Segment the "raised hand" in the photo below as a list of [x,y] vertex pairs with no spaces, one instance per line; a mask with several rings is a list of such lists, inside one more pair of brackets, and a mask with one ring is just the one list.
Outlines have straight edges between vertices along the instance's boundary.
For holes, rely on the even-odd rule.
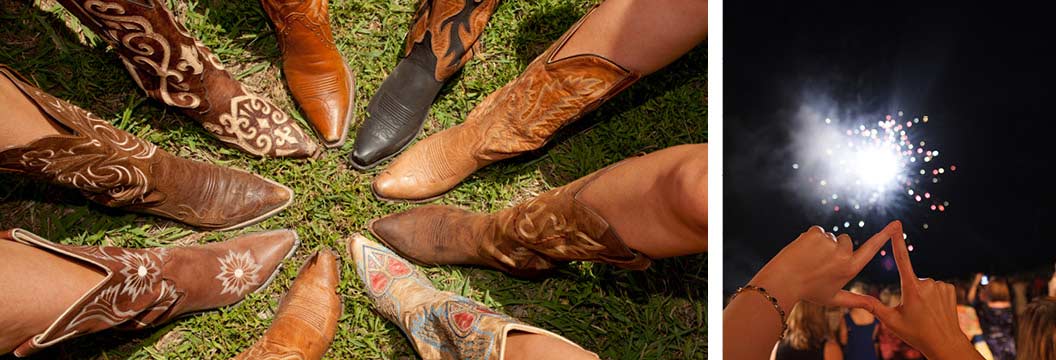
[[783,307],[791,308],[797,301],[804,300],[828,306],[872,308],[878,301],[870,296],[855,294],[841,289],[865,267],[887,240],[902,232],[901,222],[893,221],[863,244],[856,252],[851,239],[846,233],[836,236],[816,226],[810,228],[787,246],[765,266],[753,279],[750,284],[765,288],[776,297]]
[[893,254],[900,274],[902,294],[900,306],[891,308],[877,302],[867,308],[876,315],[884,325],[888,327],[907,343],[924,353],[927,358],[939,360],[954,359],[983,359],[981,355],[973,349],[958,326],[954,285],[930,279],[919,279],[913,270],[903,233],[899,231],[892,240]]

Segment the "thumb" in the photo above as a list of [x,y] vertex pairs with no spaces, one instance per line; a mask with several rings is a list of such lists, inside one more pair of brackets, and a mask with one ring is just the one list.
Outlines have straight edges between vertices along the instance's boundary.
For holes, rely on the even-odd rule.
[[901,329],[903,320],[901,312],[898,309],[890,307],[881,303],[877,299],[876,306],[869,311],[876,316],[883,324],[893,329]]

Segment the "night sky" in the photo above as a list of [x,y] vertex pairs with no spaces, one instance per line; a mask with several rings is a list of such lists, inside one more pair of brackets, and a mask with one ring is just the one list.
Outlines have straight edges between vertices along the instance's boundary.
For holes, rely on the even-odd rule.
[[[869,218],[865,227],[848,233],[858,242],[896,218],[904,221],[910,243],[915,245],[913,264],[919,276],[936,278],[967,277],[978,271],[998,275],[1042,268],[1056,263],[1056,218],[1054,213],[1056,134],[1052,110],[1056,104],[1051,73],[1056,66],[1054,32],[1056,21],[1039,9],[921,8],[913,4],[878,2],[870,8],[848,6],[842,3],[807,5],[795,1],[766,5],[750,2],[725,2],[724,55],[724,289],[726,294],[747,282],[764,263],[810,225],[830,223],[831,212],[797,194],[807,190],[789,180],[803,175],[790,167],[797,155],[790,141],[805,134],[796,131],[796,114],[804,104],[825,100],[848,118],[855,114],[893,114],[902,109],[908,117],[929,115],[925,139],[942,149],[942,160],[957,165],[957,172],[946,176],[932,188],[952,203],[945,213],[938,214],[916,206]],[[897,274],[875,261],[861,274],[867,282],[897,282]]]

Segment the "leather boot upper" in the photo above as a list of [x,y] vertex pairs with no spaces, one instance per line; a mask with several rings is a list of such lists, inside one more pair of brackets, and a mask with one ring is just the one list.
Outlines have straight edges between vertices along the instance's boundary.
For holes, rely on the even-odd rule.
[[229,73],[215,56],[180,24],[159,0],[58,0],[62,5],[102,38],[111,44],[138,85],[150,96],[181,111],[202,124],[204,128],[221,141],[255,156],[290,157],[307,157],[315,154],[318,148],[314,141],[305,134],[293,118],[264,98],[249,91]]
[[298,245],[297,235],[292,231],[284,230],[244,235],[224,242],[188,247],[133,249],[104,246],[72,246],[53,243],[22,229],[0,232],[0,241],[13,241],[40,249],[67,259],[80,262],[101,271],[105,276],[104,280],[83,296],[48,327],[46,331],[29,339],[15,350],[15,356],[25,356],[66,339],[112,328],[127,329],[141,329],[161,324],[183,314],[234,304],[249,294],[265,286],[273,277],[282,261],[291,255]]
[[5,76],[20,88],[28,101],[33,102],[47,117],[70,132],[66,134],[44,137],[24,146],[0,150],[0,171],[15,172],[81,190],[90,199],[107,206],[162,216],[198,227],[212,229],[227,229],[245,226],[274,214],[286,207],[292,199],[292,191],[285,186],[246,172],[205,163],[178,158],[144,140],[114,127],[105,121],[82,109],[52,96],[29,84],[8,68],[0,65],[0,76]]
[[636,81],[641,76],[600,56],[587,54],[555,59],[556,54],[579,28],[578,23],[527,67],[521,75],[490,95],[474,108],[463,123],[427,137],[400,155],[373,181],[373,192],[382,199],[418,201],[427,200],[447,192],[475,171],[494,162],[540,148],[562,127],[577,120]]
[[283,69],[287,83],[298,104],[304,111],[311,124],[321,136],[328,147],[337,147],[344,143],[352,120],[355,83],[354,78],[334,42],[327,10],[328,0],[260,0],[274,25],[283,57]]

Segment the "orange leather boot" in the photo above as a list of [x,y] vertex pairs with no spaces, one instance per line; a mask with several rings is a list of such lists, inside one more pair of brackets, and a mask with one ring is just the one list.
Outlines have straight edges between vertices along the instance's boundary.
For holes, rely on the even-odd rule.
[[328,0],[260,0],[274,26],[283,56],[283,69],[287,83],[295,99],[316,131],[321,136],[326,147],[335,148],[344,144],[352,121],[355,91],[355,79],[335,45],[328,16]]
[[425,138],[397,157],[373,182],[373,191],[380,199],[416,202],[429,201],[449,191],[477,170],[492,163],[543,147],[556,131],[580,118],[636,81],[640,75],[598,55],[586,54],[557,59],[556,55],[582,23],[582,19],[560,39],[530,64],[520,76],[490,95],[470,113],[463,123]]
[[307,260],[290,289],[283,299],[271,326],[262,338],[234,359],[291,359],[314,360],[321,359],[329,348],[336,334],[337,324],[342,312],[341,300],[336,293],[339,280],[339,272],[336,256],[328,249],[315,254]]

